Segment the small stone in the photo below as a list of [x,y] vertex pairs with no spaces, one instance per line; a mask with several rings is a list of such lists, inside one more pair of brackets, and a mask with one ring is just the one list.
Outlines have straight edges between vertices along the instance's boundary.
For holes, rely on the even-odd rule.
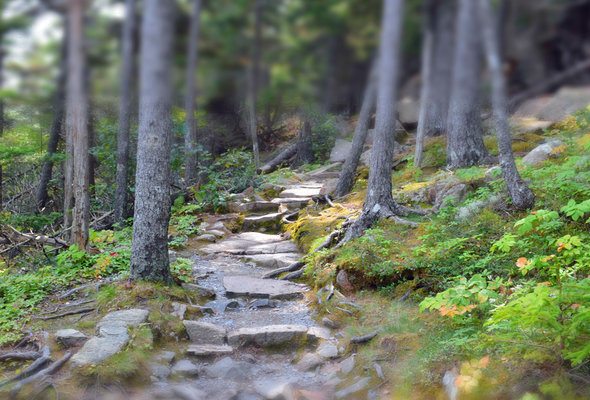
[[265,379],[254,383],[254,386],[257,392],[267,400],[277,400],[290,399],[294,398],[293,394],[293,390],[289,382],[275,380],[273,379]]
[[323,317],[321,323],[326,327],[332,329],[337,329],[341,326],[338,323],[326,317]]
[[370,379],[368,376],[357,381],[356,383],[336,392],[335,394],[335,398],[338,399],[346,398],[366,389],[370,383]]
[[173,397],[178,397],[184,400],[204,400],[208,398],[207,394],[203,391],[191,385],[187,384],[178,384],[171,387],[172,391],[175,396]]
[[356,363],[356,359],[355,361],[356,355],[354,354],[344,360],[340,363],[341,372],[346,375],[353,371],[354,368]]
[[217,238],[218,237],[214,235],[209,233],[205,233],[205,234],[198,235],[195,239],[199,241],[214,242],[216,242]]
[[328,359],[337,358],[339,354],[338,348],[336,344],[329,342],[323,342],[318,348],[316,352],[319,356],[323,357]]
[[198,375],[199,369],[196,365],[189,360],[183,359],[175,363],[171,370],[172,374],[184,376],[194,376]]
[[190,345],[186,352],[188,356],[189,355],[200,357],[205,357],[221,355],[227,355],[233,353],[234,350],[233,347],[226,345],[213,345],[205,344],[203,345]]
[[170,351],[163,351],[159,353],[154,357],[155,361],[164,363],[169,364],[175,359],[176,355],[174,352]]
[[313,370],[324,362],[324,358],[323,358],[317,354],[311,353],[306,353],[296,365],[296,368],[300,371],[309,371]]
[[227,333],[225,328],[214,324],[204,322],[185,320],[183,323],[192,343],[197,344],[205,344],[224,345]]
[[214,378],[237,380],[240,381],[244,381],[248,379],[248,371],[252,368],[249,363],[241,361],[236,361],[229,357],[225,357],[204,369],[204,371],[207,376]]
[[153,378],[157,381],[160,380],[164,380],[169,377],[171,373],[171,369],[168,366],[156,363],[151,363],[150,366],[151,374]]
[[55,336],[58,343],[64,347],[68,348],[81,345],[89,339],[85,334],[74,329],[62,329],[55,332]]
[[222,238],[226,235],[225,234],[223,231],[219,230],[210,230],[205,233],[213,235],[218,238]]
[[277,300],[261,299],[255,299],[248,304],[248,308],[252,309],[265,308],[274,308],[278,307],[279,303]]
[[522,161],[524,165],[531,166],[537,166],[551,157],[556,151],[560,147],[565,145],[561,140],[556,139],[540,145],[535,148],[523,157]]
[[184,319],[187,309],[187,305],[183,303],[173,302],[172,303],[172,315],[180,319]]
[[315,326],[308,328],[308,335],[310,339],[315,340],[327,340],[331,339],[331,333],[328,329],[320,327]]

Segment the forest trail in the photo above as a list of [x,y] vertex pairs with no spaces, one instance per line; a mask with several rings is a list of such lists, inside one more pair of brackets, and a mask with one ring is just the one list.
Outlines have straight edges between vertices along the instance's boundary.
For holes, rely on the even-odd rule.
[[[198,249],[179,252],[180,256],[190,258],[194,263],[195,282],[200,289],[214,293],[214,299],[202,306],[205,316],[194,321],[183,321],[191,340],[186,353],[168,365],[154,364],[154,371],[163,370],[163,376],[156,380],[148,395],[155,398],[176,399],[353,399],[378,398],[376,393],[369,390],[373,377],[351,375],[355,366],[354,355],[345,356],[345,347],[338,343],[337,332],[318,325],[314,319],[314,313],[306,299],[310,292],[308,287],[288,281],[262,278],[273,268],[286,267],[301,256],[295,244],[278,233],[281,218],[319,196],[323,186],[335,175],[321,171],[310,180],[289,185],[271,202],[243,200],[235,206],[246,212],[244,227],[249,229]],[[222,228],[223,215],[206,227],[206,231],[215,233]],[[168,370],[174,373],[167,378]]]

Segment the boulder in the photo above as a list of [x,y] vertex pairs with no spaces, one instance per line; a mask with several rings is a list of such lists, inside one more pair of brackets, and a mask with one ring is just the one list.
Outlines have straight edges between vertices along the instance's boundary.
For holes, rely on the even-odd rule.
[[548,159],[557,151],[555,150],[564,145],[562,141],[556,139],[540,145],[535,148],[523,157],[522,161],[524,165],[531,166],[537,166]]
[[399,101],[397,106],[398,110],[398,115],[399,119],[403,124],[410,125],[416,125],[418,121],[419,112],[420,108],[420,102],[414,99],[408,97],[404,97]]
[[188,283],[182,283],[182,288],[189,291],[196,292],[199,296],[209,298],[214,298],[216,295],[214,291],[210,289],[196,284]]
[[257,345],[263,347],[282,345],[287,343],[292,344],[299,341],[303,341],[307,336],[307,327],[300,325],[268,325],[270,326],[255,327],[238,329],[228,334],[228,341],[229,345],[234,346]]
[[352,148],[352,142],[347,140],[341,139],[336,139],[334,146],[331,151],[329,161],[333,163],[338,162],[344,162],[349,155]]
[[321,343],[318,347],[316,351],[316,354],[323,358],[329,359],[336,358],[338,357],[339,353],[337,345],[334,343],[326,341],[326,342]]
[[256,278],[248,276],[227,276],[223,278],[223,284],[226,290],[227,297],[244,296],[261,298],[284,299],[289,299],[301,297],[308,289],[307,286],[286,281],[266,279]]
[[74,329],[63,329],[56,331],[55,336],[57,344],[58,343],[65,348],[75,347],[81,345],[87,341],[88,337],[84,334]]
[[205,322],[185,320],[183,323],[192,343],[197,344],[203,344],[224,345],[227,333],[225,328],[217,325]]
[[167,379],[171,374],[171,368],[168,366],[156,363],[150,363],[149,367],[150,367],[151,374],[152,380],[157,381],[161,381]]

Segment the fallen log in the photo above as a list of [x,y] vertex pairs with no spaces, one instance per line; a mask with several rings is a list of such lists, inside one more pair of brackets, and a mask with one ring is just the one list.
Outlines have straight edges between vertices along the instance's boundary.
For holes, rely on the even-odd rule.
[[26,385],[36,382],[40,382],[59,371],[74,354],[68,351],[62,358],[52,363],[46,368],[37,372],[37,373],[19,381],[13,388],[11,391],[11,396],[14,398],[22,388]]
[[266,174],[272,172],[285,163],[294,156],[297,152],[297,144],[295,143],[288,146],[284,149],[274,158],[258,169],[258,174]]
[[353,344],[361,344],[369,342],[371,340],[376,337],[379,333],[379,331],[375,331],[373,332],[365,335],[352,337],[350,341]]

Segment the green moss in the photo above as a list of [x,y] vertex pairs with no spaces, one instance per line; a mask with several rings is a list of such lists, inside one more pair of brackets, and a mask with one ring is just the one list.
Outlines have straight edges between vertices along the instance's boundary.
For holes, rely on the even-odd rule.
[[297,221],[286,226],[286,230],[291,234],[291,238],[296,241],[299,247],[306,253],[312,250],[312,246],[315,241],[326,236],[335,229],[336,229],[355,211],[342,206],[338,205],[318,212],[310,207],[301,211]]

